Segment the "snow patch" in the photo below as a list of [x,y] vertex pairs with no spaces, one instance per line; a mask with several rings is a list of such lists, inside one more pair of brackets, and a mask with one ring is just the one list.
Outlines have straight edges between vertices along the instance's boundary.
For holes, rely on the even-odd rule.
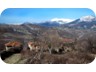
[[58,22],[59,24],[63,24],[68,23],[74,21],[72,19],[68,19],[60,18],[54,18],[50,20],[53,22]]
[[87,22],[96,21],[96,17],[94,16],[85,16],[81,18],[80,17],[80,21],[86,21]]

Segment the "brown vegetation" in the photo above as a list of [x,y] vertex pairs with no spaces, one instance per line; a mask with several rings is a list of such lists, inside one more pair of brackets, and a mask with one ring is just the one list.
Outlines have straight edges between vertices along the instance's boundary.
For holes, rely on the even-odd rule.
[[[57,29],[53,28],[47,28],[29,25],[29,26],[22,25],[22,26],[19,27],[19,26],[15,28],[15,33],[14,30],[12,28],[9,30],[8,31],[3,29],[1,31],[3,32],[0,32],[0,53],[1,57],[4,61],[8,63],[11,59],[16,59],[13,57],[18,56],[20,57],[15,57],[20,59],[16,62],[13,63],[17,63],[35,64],[83,64],[92,62],[94,60],[96,53],[96,35],[89,36],[91,32],[95,33],[94,31],[90,31],[90,33],[86,34],[88,32],[81,30],[74,30],[72,31],[69,29],[68,32],[63,29],[59,30],[57,27]],[[84,37],[83,35],[82,38],[79,38],[78,33],[79,32],[84,33]],[[28,28],[31,27],[32,27],[32,29]],[[12,62],[15,61],[13,60],[12,60]],[[10,28],[9,26],[8,30]],[[69,31],[70,30],[70,33]]]

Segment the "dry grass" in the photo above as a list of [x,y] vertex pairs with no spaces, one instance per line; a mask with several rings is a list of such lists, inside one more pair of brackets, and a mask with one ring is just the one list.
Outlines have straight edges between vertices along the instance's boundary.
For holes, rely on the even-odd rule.
[[43,53],[41,57],[42,58],[38,58],[38,54],[37,57],[33,59],[33,57],[29,58],[26,63],[31,64],[84,64],[91,63],[94,59],[96,57],[90,54],[83,53],[77,52],[69,52],[65,54],[55,54]]
[[5,63],[14,64],[14,63],[19,64],[17,63],[22,64],[20,63],[25,64],[86,64],[90,63],[95,59],[95,55],[88,53],[77,51],[73,51],[61,54],[51,54],[48,52],[41,52],[43,53],[39,52],[29,51],[28,50],[22,53],[14,54],[13,55],[9,57],[4,60]]

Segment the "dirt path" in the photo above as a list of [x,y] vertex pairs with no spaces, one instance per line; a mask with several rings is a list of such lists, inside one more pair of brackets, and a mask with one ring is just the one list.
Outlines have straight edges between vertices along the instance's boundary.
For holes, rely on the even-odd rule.
[[13,64],[17,62],[21,59],[21,54],[13,54],[13,55],[5,59],[4,62],[9,64]]
[[25,62],[29,59],[24,58],[26,59],[23,58],[22,60],[22,57],[20,53],[16,54],[14,54],[11,56],[5,59],[4,62],[10,64],[22,64],[27,63]]

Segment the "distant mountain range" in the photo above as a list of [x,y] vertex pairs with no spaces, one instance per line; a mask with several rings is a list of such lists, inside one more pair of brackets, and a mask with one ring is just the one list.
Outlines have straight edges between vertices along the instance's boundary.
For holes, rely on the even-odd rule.
[[94,16],[85,16],[78,19],[74,20],[70,20],[70,18],[68,22],[68,19],[63,20],[65,19],[54,19],[50,21],[38,23],[38,25],[48,27],[58,27],[58,26],[71,28],[84,29],[95,29],[96,27],[96,17]]
[[[38,23],[31,23],[27,22],[23,23],[23,25],[32,24],[45,27],[66,27],[70,28],[83,29],[96,29],[96,17],[94,16],[85,16],[83,17],[82,17],[78,19],[75,20],[65,19],[62,18],[62,19],[55,18],[49,21],[42,22]],[[3,24],[2,23],[2,25],[3,25]],[[19,24],[18,23],[18,25],[19,25]],[[20,23],[20,25],[21,25],[21,24]]]

